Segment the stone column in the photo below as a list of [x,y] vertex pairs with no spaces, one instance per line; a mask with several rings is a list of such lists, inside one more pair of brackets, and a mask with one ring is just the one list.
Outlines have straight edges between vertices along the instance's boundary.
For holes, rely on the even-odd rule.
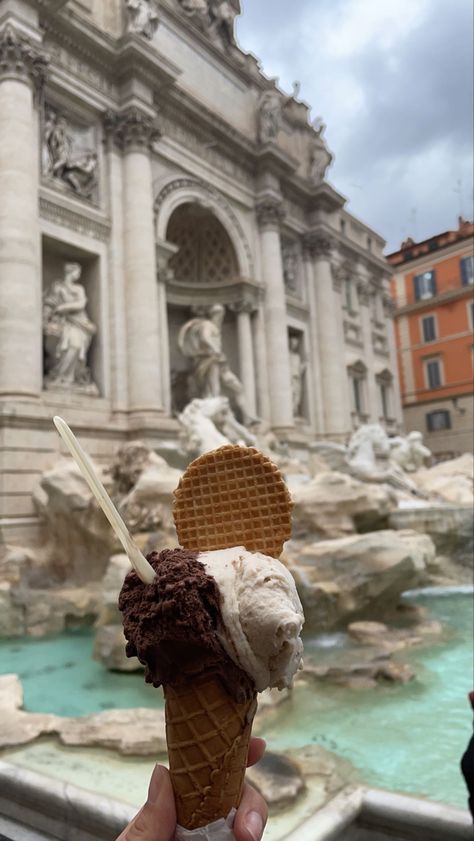
[[325,434],[325,424],[321,375],[321,366],[318,339],[318,306],[314,268],[310,249],[306,247],[307,243],[303,242],[303,255],[306,281],[307,285],[310,316],[310,331],[309,335],[310,341],[310,372],[312,379],[313,406],[311,408],[311,418],[317,434]]
[[357,292],[360,305],[360,314],[362,330],[362,335],[364,347],[364,360],[367,367],[367,405],[365,408],[369,423],[380,423],[381,409],[379,395],[376,380],[376,369],[374,352],[373,348],[371,315],[370,308],[370,294],[368,286],[365,282],[361,281],[357,285]]
[[386,292],[382,297],[384,315],[386,320],[386,326],[390,359],[390,370],[393,377],[392,388],[393,386],[392,399],[393,414],[399,428],[403,428],[403,417],[400,382],[397,354],[394,317],[395,305],[390,293]]
[[286,303],[280,237],[280,226],[283,216],[281,202],[272,198],[263,200],[257,207],[257,214],[260,230],[260,234],[263,282],[266,288],[265,309],[265,324],[268,366],[268,376],[272,424],[275,429],[284,431],[293,427],[291,376],[289,354]]
[[35,93],[41,89],[45,76],[47,59],[37,44],[17,32],[10,24],[0,32],[0,395],[39,397],[42,387],[42,324],[40,238],[38,203],[39,177],[39,146],[38,125],[35,114]]
[[327,437],[335,436],[342,437],[350,431],[350,412],[348,400],[348,387],[341,319],[340,305],[337,292],[334,288],[331,266],[331,257],[333,245],[331,238],[324,232],[316,232],[305,235],[304,242],[307,251],[313,259],[316,300],[315,304],[320,363],[325,433]]
[[246,410],[250,417],[255,418],[257,413],[256,406],[256,385],[254,363],[254,358],[251,314],[255,308],[250,301],[243,301],[238,304],[231,307],[237,315],[237,323],[238,345],[240,377],[243,385]]
[[163,405],[167,414],[171,414],[172,406],[170,352],[166,282],[172,273],[169,267],[169,261],[180,248],[172,243],[161,241],[156,246],[158,277],[158,305],[160,325],[160,352]]
[[156,271],[155,237],[153,209],[152,174],[150,155],[151,144],[156,134],[153,116],[147,111],[133,106],[109,118],[115,141],[123,151],[123,192],[124,262],[127,341],[128,395],[130,411],[141,415],[163,410],[163,395],[160,359],[160,329],[159,306]]
[[271,410],[269,390],[267,371],[268,371],[266,342],[265,333],[265,323],[264,302],[260,301],[254,317],[255,361],[255,370],[257,394],[257,416],[270,424]]
[[127,412],[128,406],[127,346],[126,301],[124,265],[123,176],[121,154],[113,140],[113,132],[108,131],[111,127],[107,117],[104,126],[107,139],[106,151],[108,168],[110,213],[112,221],[109,256],[110,301],[111,371],[111,394],[113,410],[119,412]]

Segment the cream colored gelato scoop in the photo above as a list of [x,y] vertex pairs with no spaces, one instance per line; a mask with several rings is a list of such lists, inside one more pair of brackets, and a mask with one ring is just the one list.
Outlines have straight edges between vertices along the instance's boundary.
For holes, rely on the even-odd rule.
[[257,691],[261,692],[268,688],[289,688],[298,669],[302,667],[303,644],[300,635],[304,620],[304,615],[293,578],[281,561],[257,552],[250,552],[242,546],[200,553],[198,559],[205,567],[207,574],[213,577],[217,583],[222,598],[221,613],[225,631],[220,640],[230,658],[253,679]]

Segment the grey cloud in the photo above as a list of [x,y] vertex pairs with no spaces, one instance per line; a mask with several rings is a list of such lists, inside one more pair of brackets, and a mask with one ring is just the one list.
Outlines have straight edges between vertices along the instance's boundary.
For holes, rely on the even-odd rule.
[[[406,232],[410,209],[416,206],[418,219],[416,235],[421,238],[453,226],[460,208],[459,198],[454,191],[458,177],[464,181],[464,213],[472,213],[472,78],[472,0],[430,0],[424,20],[400,41],[396,50],[384,51],[376,40],[351,58],[330,56],[321,43],[317,23],[330,15],[336,32],[344,13],[345,0],[295,0],[290,6],[283,0],[246,0],[239,36],[244,49],[249,42],[262,60],[266,73],[280,75],[286,90],[298,76],[302,82],[301,96],[313,106],[313,113],[323,113],[328,124],[327,135],[329,144],[336,154],[336,162],[330,174],[331,182],[351,199],[350,209],[380,231],[394,249]],[[347,117],[351,110],[333,94],[344,78],[364,89],[364,105],[355,116]],[[299,19],[309,9],[315,13],[316,29],[300,35]]]

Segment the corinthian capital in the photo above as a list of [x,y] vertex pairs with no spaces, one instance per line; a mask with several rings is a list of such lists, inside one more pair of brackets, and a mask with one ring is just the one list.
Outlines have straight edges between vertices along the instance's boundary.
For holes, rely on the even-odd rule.
[[275,197],[266,197],[259,202],[256,208],[258,224],[262,229],[275,228],[279,229],[282,222],[285,216],[285,212],[282,201]]
[[44,50],[22,34],[9,24],[0,32],[0,78],[8,76],[32,82],[35,88],[39,93],[44,85],[49,58]]
[[136,106],[133,106],[121,112],[109,112],[105,115],[104,124],[106,133],[113,142],[121,149],[129,149],[133,147],[149,149],[154,141],[159,137],[159,132],[157,127],[155,118]]
[[334,247],[334,242],[331,236],[324,232],[313,232],[315,231],[304,234],[303,239],[303,248],[305,253],[314,259],[319,258],[330,258],[332,255]]

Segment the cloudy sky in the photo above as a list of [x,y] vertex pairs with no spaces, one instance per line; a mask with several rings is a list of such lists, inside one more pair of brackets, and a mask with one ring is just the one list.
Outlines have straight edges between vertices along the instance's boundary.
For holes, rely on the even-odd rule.
[[473,121],[472,0],[290,0],[242,0],[243,12],[236,31],[242,48],[259,56],[266,75],[279,78],[281,87],[288,93],[296,79],[301,83],[300,98],[312,106],[312,116],[322,115],[327,126],[326,139],[336,158],[327,178],[349,201],[348,209],[383,235],[388,240],[388,250],[395,250],[408,234],[419,240],[456,226],[459,212],[472,219],[473,207],[472,127]]

